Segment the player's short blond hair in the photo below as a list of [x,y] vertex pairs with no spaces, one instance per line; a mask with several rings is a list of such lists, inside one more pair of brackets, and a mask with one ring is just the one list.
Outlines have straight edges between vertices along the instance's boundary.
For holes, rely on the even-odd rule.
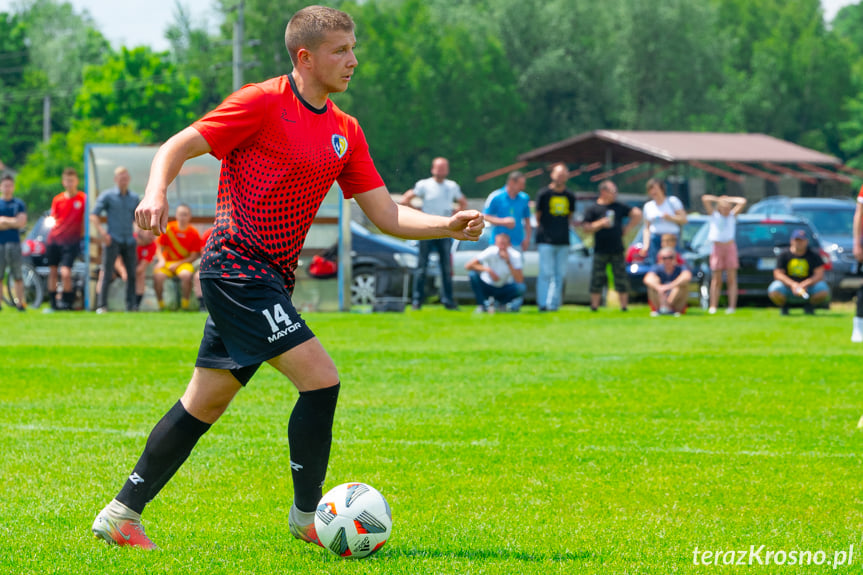
[[285,44],[292,62],[296,67],[298,54],[301,48],[315,50],[324,40],[326,33],[334,31],[346,31],[353,32],[355,28],[354,22],[348,14],[339,10],[323,6],[313,5],[304,8],[295,13],[287,25],[285,35]]

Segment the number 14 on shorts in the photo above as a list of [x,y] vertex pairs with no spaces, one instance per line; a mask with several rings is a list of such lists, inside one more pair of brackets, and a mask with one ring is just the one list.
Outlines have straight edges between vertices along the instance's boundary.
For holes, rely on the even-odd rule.
[[287,314],[281,304],[275,304],[271,312],[268,308],[261,311],[269,324],[273,335],[268,338],[270,343],[280,338],[301,328],[303,323],[292,321],[288,313]]

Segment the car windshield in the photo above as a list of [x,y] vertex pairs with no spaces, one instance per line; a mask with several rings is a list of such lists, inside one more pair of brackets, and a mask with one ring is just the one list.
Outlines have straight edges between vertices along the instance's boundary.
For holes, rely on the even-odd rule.
[[790,245],[791,233],[797,229],[805,229],[810,242],[812,242],[812,235],[807,225],[802,227],[800,223],[780,222],[747,222],[738,224],[736,238],[737,248],[742,249],[752,247],[770,247]]
[[801,209],[797,208],[794,213],[812,223],[819,233],[835,236],[853,236],[853,225],[854,209]]
[[[757,247],[773,247],[790,245],[790,235],[796,228],[805,230],[811,246],[817,244],[817,240],[813,240],[813,232],[807,224],[796,222],[777,222],[773,221],[743,222],[737,221],[735,241],[738,249]],[[696,235],[692,242],[693,250],[698,253],[709,252],[711,243],[707,240],[710,226],[704,226]]]

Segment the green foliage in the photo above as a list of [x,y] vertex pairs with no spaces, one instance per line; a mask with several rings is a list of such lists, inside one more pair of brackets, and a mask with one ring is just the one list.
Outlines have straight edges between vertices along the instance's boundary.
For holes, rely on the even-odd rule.
[[56,194],[62,191],[61,180],[62,170],[67,167],[75,167],[82,176],[81,184],[83,188],[84,160],[84,152],[87,145],[96,143],[137,144],[148,143],[152,137],[149,133],[136,131],[134,125],[128,124],[105,126],[98,121],[78,120],[73,123],[68,133],[54,133],[48,143],[40,143],[28,157],[16,180],[16,194],[26,202],[31,213],[36,214],[50,208],[51,200]]
[[[15,334],[4,340],[3,384],[0,388],[0,475],[5,479],[0,518],[0,572],[17,574],[116,573],[238,575],[283,574],[554,574],[857,573],[862,510],[848,498],[863,486],[859,461],[863,436],[855,427],[861,413],[860,346],[848,342],[852,310],[782,318],[775,309],[742,309],[734,316],[707,316],[697,309],[678,319],[649,319],[647,307],[635,306],[627,313],[570,307],[549,316],[532,311],[483,317],[431,308],[402,314],[307,314],[303,315],[335,360],[342,382],[326,488],[347,481],[365,481],[381,490],[393,509],[392,539],[371,559],[347,562],[293,539],[284,526],[292,491],[286,428],[297,394],[293,386],[269,366],[263,366],[143,515],[147,532],[163,549],[156,553],[108,547],[88,534],[95,514],[116,494],[144,447],[150,429],[179,397],[190,375],[204,319],[201,314],[145,314],[137,330],[126,314],[0,314],[0,333]],[[845,550],[855,544],[854,566],[753,566],[736,569],[693,564],[694,549],[735,550],[765,545],[770,550]]]
[[131,124],[147,130],[159,141],[163,141],[182,129],[195,119],[194,111],[200,98],[200,80],[195,77],[187,79],[181,76],[165,54],[154,53],[147,47],[128,49],[124,47],[120,52],[107,58],[103,65],[86,67],[84,74],[84,83],[75,103],[75,111],[78,117],[100,121],[106,125]]

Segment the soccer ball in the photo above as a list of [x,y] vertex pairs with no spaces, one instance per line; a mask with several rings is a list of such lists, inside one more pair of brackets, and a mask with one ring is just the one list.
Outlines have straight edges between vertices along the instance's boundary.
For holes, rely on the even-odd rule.
[[363,483],[353,482],[336,486],[323,496],[317,508],[315,518],[315,526],[318,537],[323,546],[338,556],[346,558],[363,558],[376,552],[385,544],[391,532],[392,518],[390,507],[379,491]]

